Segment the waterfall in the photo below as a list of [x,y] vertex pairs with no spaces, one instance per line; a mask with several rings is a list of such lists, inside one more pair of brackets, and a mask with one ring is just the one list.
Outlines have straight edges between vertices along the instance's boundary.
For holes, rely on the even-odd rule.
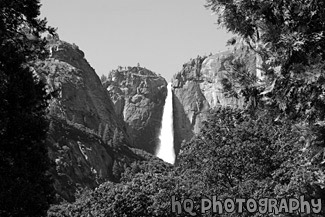
[[165,102],[163,114],[162,119],[162,125],[160,130],[160,134],[159,138],[160,142],[158,145],[156,152],[156,156],[169,163],[173,164],[175,160],[174,143],[173,119],[173,113],[172,94],[172,90],[171,83],[169,83],[167,87],[168,89],[167,96]]

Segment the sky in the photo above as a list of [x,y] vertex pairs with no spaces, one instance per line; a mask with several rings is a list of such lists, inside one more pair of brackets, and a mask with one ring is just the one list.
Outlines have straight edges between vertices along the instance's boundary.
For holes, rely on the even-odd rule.
[[46,17],[50,26],[57,28],[60,39],[70,43],[75,43],[85,54],[87,60],[99,76],[103,74],[107,75],[110,71],[120,66],[136,66],[137,64],[163,76],[167,81],[171,80],[172,76],[181,70],[184,63],[195,57],[226,50],[226,42],[232,35],[216,24],[216,16],[209,10],[204,7],[205,0],[97,0],[93,1],[87,0],[41,0],[41,18]]

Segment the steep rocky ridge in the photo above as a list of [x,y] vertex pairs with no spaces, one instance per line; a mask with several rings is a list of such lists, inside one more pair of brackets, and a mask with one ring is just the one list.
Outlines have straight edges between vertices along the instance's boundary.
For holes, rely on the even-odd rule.
[[39,68],[41,68],[47,82],[49,90],[53,90],[57,89],[59,92],[59,97],[55,100],[51,102],[51,115],[63,117],[76,123],[81,124],[90,129],[97,131],[100,124],[108,124],[112,132],[116,127],[123,131],[123,120],[119,119],[115,113],[114,108],[109,96],[106,91],[102,86],[99,78],[93,68],[92,68],[84,57],[84,53],[75,45],[72,45],[63,41],[53,40],[54,41],[50,44],[52,53],[51,57],[46,61],[39,62]]
[[[132,144],[132,141],[126,132],[126,128],[124,123],[115,112],[114,107],[109,95],[94,70],[89,64],[84,57],[84,53],[76,46],[56,39],[50,39],[49,48],[51,52],[51,57],[46,60],[37,63],[36,70],[40,76],[47,84],[47,91],[56,91],[57,97],[51,100],[49,109],[50,129],[47,141],[49,145],[50,153],[50,157],[55,163],[55,168],[51,172],[55,181],[55,188],[59,195],[65,199],[70,201],[74,199],[74,194],[80,186],[82,188],[87,187],[91,188],[106,180],[110,180],[114,181],[112,174],[112,167],[117,163],[123,166],[124,163],[136,159],[136,155],[132,155],[131,152],[126,156],[126,151],[118,151],[120,147],[113,148],[103,142],[98,132],[99,126],[106,126],[109,139],[113,139],[114,131],[118,131],[124,138],[125,144]],[[127,160],[123,163],[120,162],[122,158]],[[116,157],[117,155],[126,157]]]
[[188,141],[194,134],[198,133],[205,118],[210,108],[214,108],[220,106],[229,106],[242,108],[244,105],[244,101],[242,98],[226,97],[223,91],[222,82],[223,79],[227,79],[226,73],[229,68],[230,61],[240,57],[244,60],[246,69],[251,72],[254,73],[256,69],[256,60],[255,55],[244,46],[240,47],[237,46],[230,50],[205,57],[197,57],[184,64],[181,71],[174,75],[172,82],[174,97],[173,96],[174,110],[175,150],[177,154],[180,150],[180,146],[183,140]]
[[160,132],[163,109],[167,92],[167,83],[164,78],[147,69],[140,67],[130,67],[124,68],[120,67],[119,69],[111,71],[108,75],[107,80],[103,80],[103,85],[107,90],[113,102],[116,114],[124,120],[127,125],[127,132],[133,142],[134,147],[142,149],[154,154],[159,140],[158,136]]
[[122,144],[118,147],[115,147],[103,142],[101,137],[88,128],[87,128],[80,124],[75,123],[58,118],[52,117],[49,131],[47,139],[50,159],[54,160],[55,166],[49,171],[54,179],[54,186],[57,193],[59,201],[63,199],[70,201],[74,201],[76,193],[80,190],[87,188],[93,189],[102,183],[107,181],[118,182],[114,173],[114,169],[122,170],[136,160],[144,160],[141,156],[137,155],[124,144]]
[[59,119],[52,118],[51,125],[47,141],[49,145],[49,152],[50,158],[54,160],[56,166],[51,171],[51,173],[54,178],[54,185],[57,192],[60,196],[69,201],[73,201],[77,189],[87,187],[92,188],[102,182],[113,179],[112,172],[114,152],[112,148],[104,144],[98,136],[84,131],[74,126],[72,122],[68,123]]

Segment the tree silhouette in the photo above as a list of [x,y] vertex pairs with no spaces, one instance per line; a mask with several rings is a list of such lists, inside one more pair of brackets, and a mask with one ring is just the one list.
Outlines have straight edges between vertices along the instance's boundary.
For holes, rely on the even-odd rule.
[[49,31],[53,34],[54,30],[46,26],[46,20],[42,20],[38,19],[40,4],[37,0],[24,1],[12,0],[1,0],[0,6],[0,116],[0,216],[44,216],[53,198],[53,190],[51,181],[47,172],[50,166],[45,140],[48,127],[48,123],[46,119],[46,109],[48,105],[48,100],[50,96],[45,90],[45,85],[36,74],[33,69],[33,63],[39,59],[45,58],[48,54],[45,48],[46,40],[41,38],[40,34]]

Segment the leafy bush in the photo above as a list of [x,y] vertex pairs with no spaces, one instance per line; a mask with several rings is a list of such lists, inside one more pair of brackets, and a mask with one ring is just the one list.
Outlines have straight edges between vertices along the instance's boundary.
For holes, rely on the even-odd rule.
[[184,146],[179,156],[180,162],[178,166],[178,173],[192,177],[196,174],[204,185],[203,193],[207,195],[217,195],[220,200],[228,198],[253,198],[258,199],[267,197],[270,198],[298,198],[304,194],[307,199],[318,198],[323,198],[324,192],[321,188],[321,185],[316,185],[320,171],[317,165],[307,165],[308,157],[304,150],[305,143],[298,140],[301,136],[298,130],[294,129],[292,124],[288,121],[284,122],[275,122],[271,117],[258,115],[254,117],[243,112],[228,108],[214,110],[208,119],[205,123],[201,133]]

